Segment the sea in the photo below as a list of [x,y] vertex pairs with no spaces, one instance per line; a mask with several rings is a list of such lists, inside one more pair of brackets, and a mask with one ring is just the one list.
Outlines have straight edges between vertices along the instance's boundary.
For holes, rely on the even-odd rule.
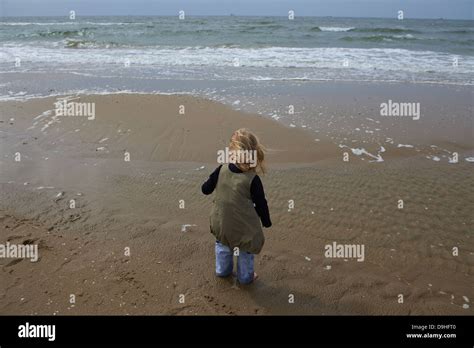
[[248,17],[230,16],[200,17],[120,17],[81,17],[74,20],[58,17],[34,17],[0,18],[0,72],[19,71],[63,72],[99,76],[125,76],[129,74],[136,78],[227,80],[301,80],[404,81],[463,84],[472,84],[474,68],[474,21],[407,19],[300,17],[291,20],[286,17]]

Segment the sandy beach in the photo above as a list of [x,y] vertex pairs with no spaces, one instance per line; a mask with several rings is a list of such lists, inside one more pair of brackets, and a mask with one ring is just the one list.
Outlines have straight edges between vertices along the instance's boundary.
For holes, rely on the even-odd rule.
[[[452,110],[463,109],[457,118],[447,118],[442,110],[434,111],[420,123],[373,117],[370,113],[342,111],[331,125],[330,113],[323,110],[324,130],[316,136],[312,128],[288,126],[273,119],[239,111],[217,102],[185,95],[113,94],[68,96],[70,101],[95,104],[95,118],[55,116],[56,97],[0,102],[0,243],[39,245],[39,261],[0,258],[0,314],[169,314],[192,315],[237,314],[387,315],[426,314],[472,315],[474,294],[474,189],[473,183],[472,104],[468,110],[451,103]],[[266,244],[256,260],[257,283],[243,287],[231,279],[219,279],[214,276],[214,240],[208,229],[212,198],[201,194],[200,185],[217,166],[216,152],[226,146],[232,131],[243,126],[254,131],[267,148],[268,174],[262,177],[274,226],[265,230]],[[325,257],[325,246],[334,242],[364,244],[365,260]],[[372,128],[389,129],[392,133],[376,137],[370,133]],[[459,163],[449,163],[454,151],[459,154]],[[347,139],[346,128],[361,136]],[[362,128],[362,133],[353,130],[362,123],[374,126]],[[439,137],[434,130],[447,129]],[[348,153],[349,161],[343,161],[344,152]],[[333,111],[330,101],[323,105]]]

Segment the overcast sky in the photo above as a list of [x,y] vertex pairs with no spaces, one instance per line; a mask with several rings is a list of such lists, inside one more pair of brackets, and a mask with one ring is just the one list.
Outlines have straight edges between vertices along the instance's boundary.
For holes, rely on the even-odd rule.
[[176,15],[179,10],[185,10],[187,15],[227,15],[231,14],[240,15],[287,15],[289,9],[294,10],[296,16],[374,17],[395,17],[398,10],[403,10],[406,18],[428,18],[473,19],[474,0],[0,0],[0,16],[66,16],[70,10],[75,10],[78,17],[90,15]]

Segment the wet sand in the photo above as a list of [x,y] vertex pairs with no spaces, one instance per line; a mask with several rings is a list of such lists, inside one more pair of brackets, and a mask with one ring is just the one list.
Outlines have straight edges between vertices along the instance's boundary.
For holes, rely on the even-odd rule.
[[[384,142],[383,162],[372,162],[372,156],[355,155],[350,148],[339,147],[329,136],[314,136],[309,130],[288,127],[267,118],[235,111],[221,104],[188,96],[116,95],[81,96],[74,101],[95,103],[96,118],[53,116],[56,97],[0,103],[0,186],[0,243],[39,244],[40,261],[33,263],[27,260],[0,259],[0,314],[260,314],[472,314],[474,267],[473,215],[474,195],[472,163],[465,161],[474,153],[464,133],[459,143],[450,143],[459,153],[459,164],[448,163],[449,154],[431,147],[417,149],[398,147],[396,143]],[[225,147],[232,131],[241,127],[251,128],[268,148],[269,172],[263,179],[274,227],[266,230],[266,245],[256,260],[257,282],[250,286],[240,286],[232,279],[219,279],[214,276],[213,240],[207,222],[213,198],[201,194],[200,185],[216,167],[216,151]],[[325,246],[334,242],[365,245],[365,260],[324,257]],[[380,148],[380,142],[365,143],[367,151],[374,155]],[[428,143],[443,149],[443,139],[430,139]],[[343,152],[349,152],[349,162],[342,162]],[[404,209],[398,209],[398,199],[404,199]],[[453,256],[452,247],[459,247],[459,255]],[[70,199],[75,200],[76,208],[70,209]],[[20,163],[14,160],[17,153],[22,154]],[[70,294],[77,296],[74,305],[70,301]],[[130,153],[130,162],[124,160],[124,153]],[[179,114],[181,104],[185,107],[185,115]],[[367,118],[364,114],[344,116]],[[294,201],[294,209],[289,209],[289,200]],[[399,294],[404,295],[404,303],[399,303]],[[179,200],[184,200],[184,209],[180,209]]]

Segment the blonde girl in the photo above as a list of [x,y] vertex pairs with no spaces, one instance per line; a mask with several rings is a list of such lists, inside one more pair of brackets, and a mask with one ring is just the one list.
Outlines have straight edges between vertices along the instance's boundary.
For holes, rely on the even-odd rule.
[[246,129],[242,128],[237,130],[232,134],[229,145],[230,163],[225,163],[221,165],[213,172],[202,186],[202,191],[206,196],[215,191],[215,196],[210,218],[210,229],[216,240],[215,246],[216,260],[216,275],[220,277],[227,277],[231,275],[233,270],[233,253],[238,253],[237,270],[237,278],[241,284],[250,284],[257,278],[254,269],[254,255],[260,252],[264,243],[264,238],[262,227],[268,227],[272,225],[263,186],[258,173],[265,173],[264,156],[264,149],[256,135]]

